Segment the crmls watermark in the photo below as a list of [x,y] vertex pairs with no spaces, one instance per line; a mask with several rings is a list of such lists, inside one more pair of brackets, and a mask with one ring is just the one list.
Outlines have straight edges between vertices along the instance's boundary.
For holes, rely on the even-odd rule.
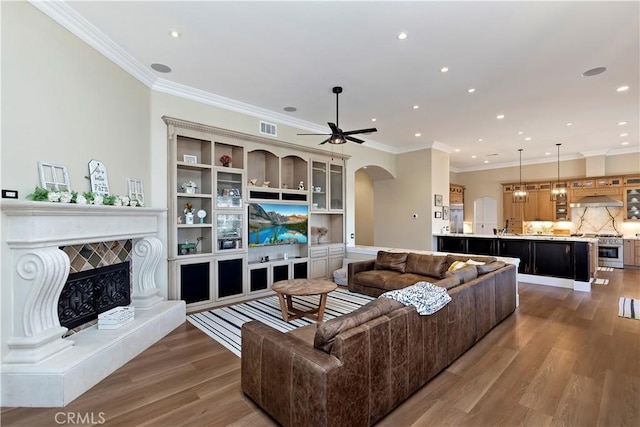
[[54,417],[56,424],[62,425],[89,424],[103,424],[106,422],[105,413],[103,412],[88,412],[84,413],[76,412],[57,412]]

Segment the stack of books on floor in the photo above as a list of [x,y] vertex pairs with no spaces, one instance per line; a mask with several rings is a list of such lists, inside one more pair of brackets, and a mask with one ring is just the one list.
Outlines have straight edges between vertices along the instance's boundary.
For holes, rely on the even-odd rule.
[[98,315],[98,329],[116,329],[134,320],[135,316],[135,312],[134,307],[128,306],[119,306],[102,313]]

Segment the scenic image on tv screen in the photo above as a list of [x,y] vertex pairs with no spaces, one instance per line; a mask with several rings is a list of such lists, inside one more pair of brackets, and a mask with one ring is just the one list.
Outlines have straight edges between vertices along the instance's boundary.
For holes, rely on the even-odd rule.
[[249,246],[256,246],[279,245],[288,244],[306,244],[308,233],[308,205],[302,205],[272,204],[260,203],[251,203],[248,208],[249,226]]

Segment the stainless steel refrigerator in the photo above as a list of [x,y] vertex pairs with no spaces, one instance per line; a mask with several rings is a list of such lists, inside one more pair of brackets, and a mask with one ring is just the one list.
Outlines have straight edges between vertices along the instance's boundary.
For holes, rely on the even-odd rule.
[[464,204],[451,204],[449,213],[450,217],[450,233],[463,233],[464,209]]

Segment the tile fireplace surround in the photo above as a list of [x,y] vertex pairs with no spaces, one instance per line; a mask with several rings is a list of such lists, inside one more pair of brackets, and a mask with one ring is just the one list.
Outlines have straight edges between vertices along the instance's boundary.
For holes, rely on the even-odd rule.
[[[1,271],[2,337],[1,406],[62,407],[89,389],[185,321],[185,301],[165,301],[155,283],[155,273],[163,253],[162,242],[157,238],[159,217],[165,209],[81,205],[43,202],[11,201],[3,200],[0,205],[2,212],[2,267]],[[98,330],[95,325],[67,338],[61,338],[67,329],[60,326],[57,311],[58,299],[70,271],[70,260],[60,246],[113,241],[132,238],[132,304],[135,308],[136,320],[115,330]]]

